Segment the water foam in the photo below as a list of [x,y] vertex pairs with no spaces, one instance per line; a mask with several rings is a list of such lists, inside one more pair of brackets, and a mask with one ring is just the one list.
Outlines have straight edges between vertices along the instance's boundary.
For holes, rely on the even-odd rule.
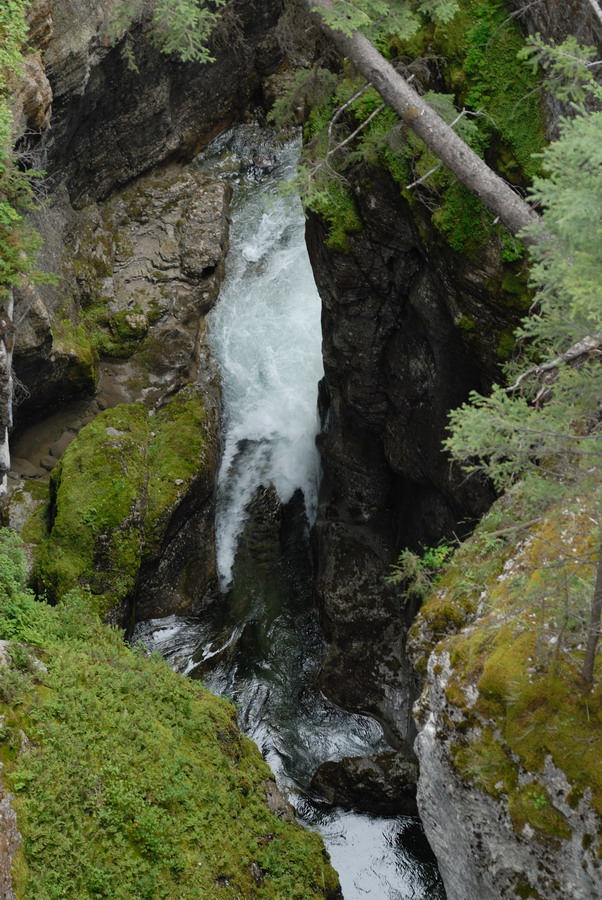
[[223,432],[223,456],[218,485],[217,532],[218,566],[223,587],[229,584],[238,537],[244,525],[246,507],[258,486],[273,484],[281,501],[286,503],[299,487],[303,492],[309,521],[315,517],[319,476],[319,460],[315,444],[317,429],[317,384],[323,373],[321,354],[320,302],[304,243],[304,217],[299,199],[279,193],[279,184],[292,176],[299,148],[292,142],[279,152],[276,170],[258,179],[247,179],[238,191],[232,219],[231,242],[224,283],[217,306],[210,315],[210,342],[222,374],[224,419]]

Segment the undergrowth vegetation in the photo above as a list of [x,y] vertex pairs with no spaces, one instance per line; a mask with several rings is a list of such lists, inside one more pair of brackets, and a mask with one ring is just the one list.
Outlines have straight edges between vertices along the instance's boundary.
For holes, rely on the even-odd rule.
[[272,814],[266,806],[266,782],[271,776],[256,747],[236,729],[234,708],[174,672],[160,658],[127,648],[119,631],[102,624],[86,591],[66,594],[55,608],[37,600],[24,586],[24,562],[18,535],[3,529],[0,533],[0,638],[9,642],[10,665],[0,664],[0,757],[5,785],[12,791],[23,841],[15,868],[17,896],[48,900],[62,897],[155,900],[159,898],[258,898],[312,898],[331,895],[337,884],[336,875],[325,859],[320,838]]
[[19,78],[22,64],[22,53],[25,48],[28,28],[26,20],[27,0],[4,0],[0,6],[0,302],[11,286],[21,283],[24,276],[37,281],[53,280],[51,276],[44,275],[34,268],[36,253],[42,241],[36,231],[26,223],[25,213],[37,205],[31,181],[42,173],[33,170],[23,171],[13,151],[13,120],[11,108],[11,92],[15,82]]
[[[374,89],[367,87],[348,67],[337,77],[323,69],[301,70],[292,81],[288,94],[277,103],[272,116],[277,123],[286,122],[303,106],[308,111],[304,131],[305,151],[298,182],[306,206],[319,214],[328,225],[330,247],[348,250],[348,236],[362,227],[353,200],[353,171],[359,162],[388,170],[409,202],[421,204],[431,210],[432,221],[442,237],[456,252],[474,256],[495,234],[502,243],[502,258],[512,261],[522,255],[522,246],[503,227],[493,224],[493,218],[480,203],[437,159],[413,132],[404,127]],[[427,21],[408,39],[391,34],[379,49],[400,66],[407,77],[428,90],[424,97],[446,122],[451,123],[472,148],[508,179],[525,187],[540,168],[536,155],[545,143],[537,73],[517,58],[525,43],[518,24],[509,17],[505,0],[461,0],[459,12],[448,22]]]

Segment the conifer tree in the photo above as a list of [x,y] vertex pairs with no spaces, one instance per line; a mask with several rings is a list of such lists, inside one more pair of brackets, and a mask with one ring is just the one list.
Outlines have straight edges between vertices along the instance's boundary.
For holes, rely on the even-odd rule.
[[[546,238],[539,234],[530,248],[531,265],[530,278],[536,293],[531,315],[524,320],[517,334],[524,352],[509,368],[510,386],[496,385],[489,397],[473,393],[469,402],[451,414],[447,449],[470,470],[480,469],[490,476],[500,491],[521,480],[522,492],[528,503],[542,505],[558,500],[569,506],[587,496],[598,511],[602,502],[602,366],[600,362],[602,336],[602,112],[587,109],[602,101],[602,89],[594,80],[589,52],[578,47],[573,38],[558,48],[547,47],[537,38],[533,48],[537,58],[547,65],[551,82],[557,81],[565,99],[573,105],[575,116],[561,121],[559,137],[543,153],[544,176],[535,179],[530,198],[542,207]],[[581,679],[588,688],[592,684],[602,609],[602,537],[600,533],[597,565]],[[602,513],[593,526],[599,533],[602,526]]]

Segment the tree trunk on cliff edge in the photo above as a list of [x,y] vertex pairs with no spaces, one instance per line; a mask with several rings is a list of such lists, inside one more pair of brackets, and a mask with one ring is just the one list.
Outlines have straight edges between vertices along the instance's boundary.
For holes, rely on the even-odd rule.
[[[367,38],[355,30],[350,38],[322,23],[323,28],[339,49],[380,94],[383,99],[424,142],[427,146],[481,202],[515,234],[528,226],[541,221],[539,217],[524,199],[519,195],[480,158],[438,115],[380,53]],[[310,10],[331,10],[333,6],[332,0],[305,0]],[[533,243],[533,238],[520,238],[526,243]]]

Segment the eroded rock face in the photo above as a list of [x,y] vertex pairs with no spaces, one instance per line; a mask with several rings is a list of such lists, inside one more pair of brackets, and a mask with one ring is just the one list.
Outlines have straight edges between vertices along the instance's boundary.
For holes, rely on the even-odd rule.
[[[282,9],[281,0],[237,0],[212,40],[214,64],[181,64],[175,57],[162,55],[151,43],[147,21],[138,22],[111,47],[107,32],[115,4],[112,0],[55,0],[54,13],[55,36],[46,54],[54,94],[53,127],[46,143],[49,170],[67,183],[72,200],[80,204],[94,200],[175,155],[189,158],[214,135],[243,116],[259,86],[261,75],[271,71],[281,59],[277,45],[268,37]],[[132,58],[138,70],[131,67]]]
[[32,49],[25,55],[20,77],[14,79],[15,83],[11,102],[14,132],[18,137],[27,133],[42,133],[47,129],[50,121],[52,98],[52,91],[42,56],[53,37],[52,0],[34,0],[28,5],[27,18],[29,27],[28,46]]
[[196,169],[174,167],[162,173],[142,179],[104,203],[92,204],[79,212],[56,208],[47,215],[42,230],[49,235],[47,250],[61,266],[63,277],[57,286],[31,287],[19,293],[19,308],[27,311],[17,334],[15,370],[31,395],[18,410],[19,416],[44,413],[58,399],[94,391],[97,377],[101,376],[100,391],[110,394],[105,405],[142,399],[150,406],[202,373],[208,380],[216,377],[206,349],[204,317],[218,296],[228,244],[227,211],[231,189],[222,182],[206,179]]
[[[178,373],[190,366],[191,342],[198,341],[183,322],[191,309],[186,285],[219,278],[224,234],[211,234],[211,216],[223,199],[207,196],[194,201],[183,181],[171,183],[171,199],[157,180],[146,187],[146,197],[136,199],[140,220],[129,228],[124,221],[111,220],[112,211],[95,205],[97,200],[171,158],[189,158],[232,121],[241,120],[260,95],[261,77],[276,66],[281,56],[272,32],[282,8],[281,0],[237,0],[216,33],[211,46],[217,61],[202,66],[185,64],[154,49],[147,21],[137,21],[111,45],[107,35],[115,0],[36,0],[30,17],[33,45],[45,49],[46,74],[40,75],[41,55],[27,57],[32,76],[23,80],[15,110],[20,128],[42,132],[41,140],[29,133],[20,142],[38,166],[48,171],[51,194],[47,207],[31,218],[44,240],[38,268],[59,275],[58,285],[31,286],[17,293],[15,320],[18,326],[15,367],[32,399],[18,410],[17,423],[68,399],[93,392],[99,375],[94,353],[78,320],[78,300],[88,301],[82,273],[73,271],[73,251],[84,269],[93,261],[101,280],[112,276],[111,263],[127,268],[119,282],[145,281],[145,272],[132,273],[133,264],[161,271],[164,293],[170,279],[179,283],[178,310],[170,330],[162,330],[161,343],[166,349],[164,366],[161,354],[155,354],[158,381],[171,373],[176,356]],[[164,314],[166,305],[155,298],[151,316],[131,291],[126,298],[105,281],[95,293],[111,304],[110,316],[121,317],[117,330],[133,339],[144,334],[148,320]],[[146,228],[153,215],[163,216],[166,202],[177,215],[166,216],[162,235],[153,237]],[[52,128],[46,128],[52,89]],[[94,247],[81,247],[87,235],[97,242]],[[140,244],[140,252],[128,253],[128,244]],[[116,251],[114,245],[121,235],[123,245]],[[123,260],[137,258],[128,269]],[[131,69],[132,53],[139,71]],[[200,292],[212,294],[211,284]]]
[[560,43],[569,35],[574,35],[579,43],[594,46],[602,40],[602,25],[599,20],[588,0],[563,0],[559,2],[525,3],[521,0],[508,0],[508,4],[518,12],[520,20],[527,26],[530,32],[538,31],[549,41]]
[[400,609],[399,601],[384,580],[400,547],[436,544],[443,534],[453,534],[460,522],[480,516],[492,499],[488,491],[453,468],[441,450],[448,412],[464,401],[471,389],[484,389],[496,371],[496,340],[516,313],[499,287],[503,275],[495,248],[463,264],[434,243],[425,243],[399,190],[386,173],[364,173],[369,188],[356,196],[363,230],[349,238],[349,253],[329,251],[321,223],[312,216],[308,224],[308,245],[323,303],[323,345],[325,376],[321,388],[322,432],[319,439],[324,475],[316,533],[319,560],[318,589],[329,646],[322,682],[324,690],[345,705],[377,713],[403,739],[411,732],[409,709],[413,688],[403,648],[405,629],[413,611]]
[[[462,778],[453,762],[454,745],[460,734],[478,739],[473,727],[469,732],[462,711],[446,698],[446,689],[452,670],[448,651],[442,650],[431,655],[425,691],[418,709],[420,731],[415,744],[420,764],[418,806],[428,839],[437,858],[448,900],[513,900],[518,896],[544,897],[548,900],[598,900],[600,885],[600,863],[595,854],[593,835],[598,833],[598,818],[584,796],[575,806],[567,802],[571,787],[566,777],[548,757],[542,771],[537,773],[538,783],[544,786],[554,806],[565,819],[571,835],[570,839],[535,834],[527,822],[518,833],[508,811],[508,803],[502,787],[496,799]],[[533,774],[522,769],[523,784],[528,784]]]

